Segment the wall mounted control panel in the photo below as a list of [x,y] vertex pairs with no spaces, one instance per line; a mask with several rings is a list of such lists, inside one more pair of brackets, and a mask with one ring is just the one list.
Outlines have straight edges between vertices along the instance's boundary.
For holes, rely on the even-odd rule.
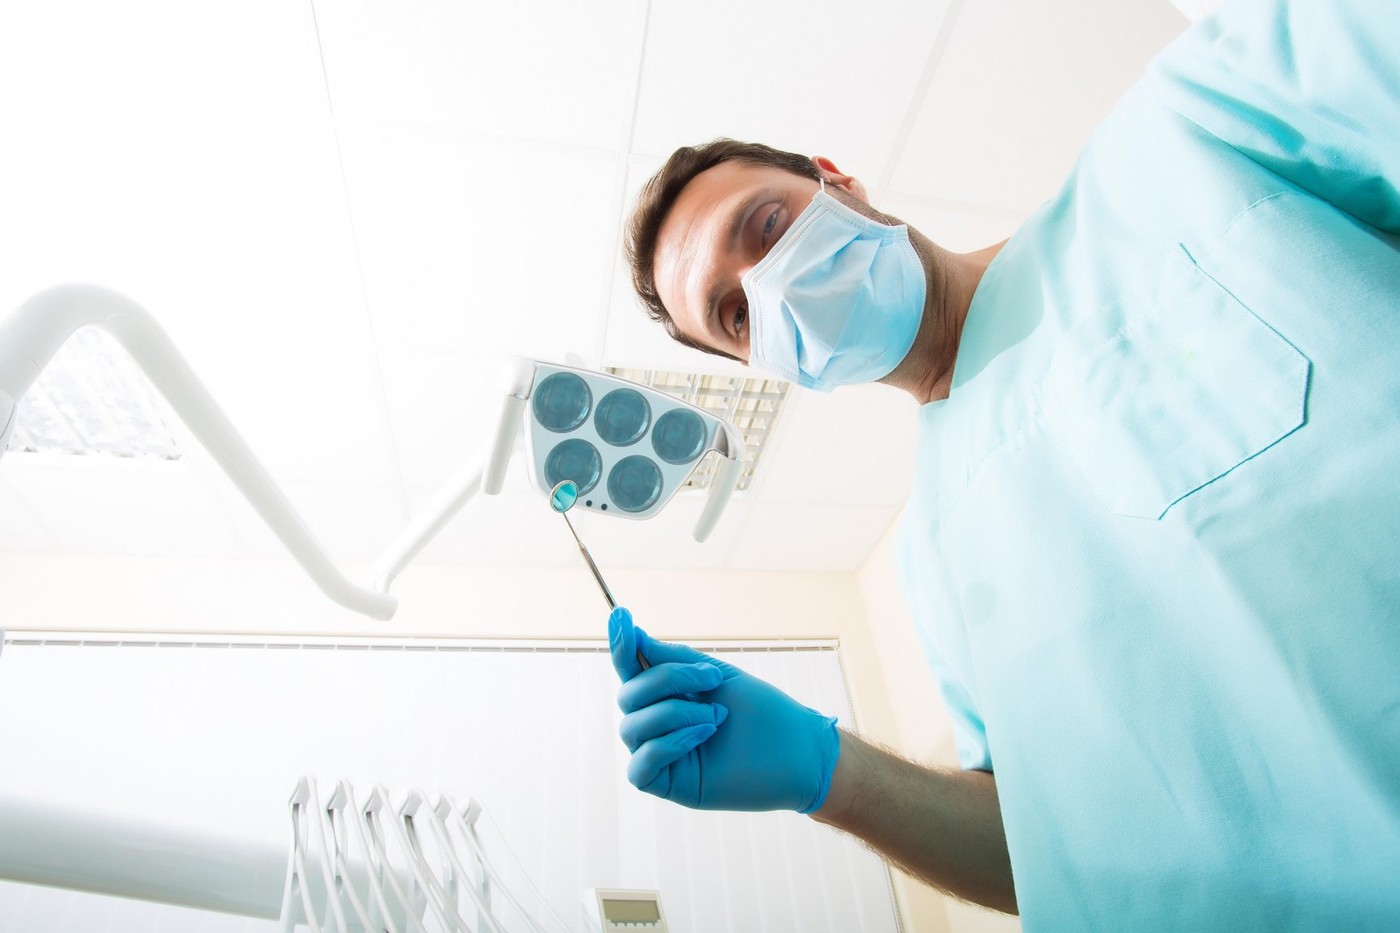
[[669,933],[657,891],[604,889],[595,889],[585,891],[582,907],[592,929],[601,933]]

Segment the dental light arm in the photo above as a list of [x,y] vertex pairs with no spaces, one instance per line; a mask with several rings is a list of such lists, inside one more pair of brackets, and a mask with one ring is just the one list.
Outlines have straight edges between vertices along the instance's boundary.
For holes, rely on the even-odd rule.
[[501,491],[529,393],[529,381],[534,370],[529,361],[516,357],[510,364],[509,385],[516,386],[521,378],[527,379],[522,395],[508,390],[503,401],[487,455],[473,459],[447,481],[395,539],[377,562],[373,576],[375,589],[386,593],[394,579],[468,501],[481,491],[493,496]]
[[503,488],[505,472],[510,460],[534,382],[535,368],[533,361],[518,356],[510,360],[503,375],[505,393],[499,418],[495,430],[483,482],[484,492],[488,495],[498,495]]
[[319,587],[331,599],[345,607],[380,620],[392,618],[398,602],[395,597],[356,586],[342,575],[195,373],[150,314],[129,299],[113,290],[91,285],[63,285],[38,293],[0,325],[0,456],[15,417],[14,407],[62,344],[81,326],[97,325],[117,339],[139,365],[192,432]]
[[[354,585],[342,574],[160,326],[148,312],[118,292],[92,285],[63,285],[38,293],[0,324],[0,457],[15,423],[17,403],[65,341],[82,326],[97,325],[117,339],[324,594],[342,606],[382,621],[393,617],[398,600],[387,592],[397,575],[476,493],[498,494],[532,400],[549,380],[564,380],[583,388],[589,403],[579,423],[558,434],[529,420],[531,479],[546,493],[551,486],[545,448],[563,436],[594,451],[600,465],[618,469],[627,461],[647,461],[653,487],[643,488],[643,501],[612,501],[612,515],[636,519],[649,518],[664,506],[703,457],[713,450],[719,458],[707,502],[692,534],[701,543],[712,531],[737,486],[745,444],[735,426],[697,407],[650,388],[604,374],[517,358],[509,361],[499,416],[487,452],[455,473],[393,541],[376,564],[373,590]],[[622,444],[605,442],[594,426],[592,391],[626,396],[647,415],[636,437]],[[681,454],[658,447],[659,424],[669,417],[684,441]],[[605,513],[613,491],[612,474],[593,495]],[[650,446],[639,441],[651,431]]]

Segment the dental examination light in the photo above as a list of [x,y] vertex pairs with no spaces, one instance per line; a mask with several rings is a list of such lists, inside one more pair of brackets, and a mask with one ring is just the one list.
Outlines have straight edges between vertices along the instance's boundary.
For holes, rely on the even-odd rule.
[[702,543],[713,530],[738,484],[745,448],[742,434],[728,421],[655,388],[589,370],[516,357],[506,366],[504,398],[490,448],[482,463],[473,462],[448,481],[387,552],[376,574],[376,588],[384,592],[398,573],[475,493],[499,494],[523,423],[525,453],[532,483],[547,498],[565,480],[575,483],[580,506],[600,514],[632,519],[651,518],[667,504],[709,452],[720,457],[707,502],[692,532],[695,540]]
[[703,542],[715,526],[738,482],[744,451],[743,435],[728,421],[656,389],[587,370],[515,358],[508,367],[499,419],[486,454],[456,472],[378,560],[371,589],[352,584],[339,570],[161,327],[145,309],[115,291],[92,285],[62,285],[34,295],[0,325],[0,457],[15,426],[17,404],[60,347],[79,327],[100,326],[123,346],[195,436],[324,593],[339,605],[383,621],[394,616],[398,600],[387,592],[397,574],[476,493],[498,494],[524,423],[527,460],[533,483],[545,497],[562,480],[574,481],[585,509],[622,518],[647,519],[661,511],[707,454],[714,451],[720,459],[705,507],[694,529],[695,540]]
[[485,491],[492,495],[500,490],[512,440],[510,410],[528,405],[525,448],[531,477],[537,489],[550,496],[565,479],[574,483],[584,508],[624,518],[647,519],[662,510],[707,453],[715,452],[722,458],[707,504],[694,528],[694,539],[703,543],[716,524],[736,486],[743,453],[743,440],[736,428],[711,413],[652,388],[611,375],[517,358],[509,365],[506,414],[484,480]]

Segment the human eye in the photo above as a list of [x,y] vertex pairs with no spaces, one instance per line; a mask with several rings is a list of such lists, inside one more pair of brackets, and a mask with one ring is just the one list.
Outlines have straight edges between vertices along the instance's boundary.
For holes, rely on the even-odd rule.
[[747,322],[748,311],[746,305],[741,305],[736,307],[731,319],[731,330],[736,339],[741,339],[743,330]]
[[779,216],[779,208],[774,208],[767,217],[762,228],[762,241],[766,247],[777,225]]

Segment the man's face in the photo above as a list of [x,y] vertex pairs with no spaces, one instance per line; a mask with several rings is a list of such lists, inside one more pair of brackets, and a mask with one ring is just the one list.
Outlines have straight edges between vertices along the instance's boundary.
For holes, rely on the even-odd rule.
[[682,333],[699,343],[748,361],[749,355],[748,303],[740,281],[767,253],[819,191],[819,182],[775,167],[729,161],[700,173],[684,187],[662,226],[657,241],[654,270],[657,293]]

